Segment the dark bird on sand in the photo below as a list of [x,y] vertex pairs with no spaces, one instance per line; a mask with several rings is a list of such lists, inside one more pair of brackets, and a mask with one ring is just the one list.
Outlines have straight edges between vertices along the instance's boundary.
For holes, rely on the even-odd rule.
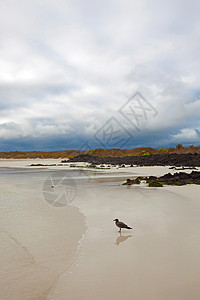
[[132,228],[128,226],[124,223],[118,220],[118,219],[116,219],[112,221],[115,221],[116,226],[120,228],[119,232],[121,232],[122,227],[123,228],[128,229],[132,229]]

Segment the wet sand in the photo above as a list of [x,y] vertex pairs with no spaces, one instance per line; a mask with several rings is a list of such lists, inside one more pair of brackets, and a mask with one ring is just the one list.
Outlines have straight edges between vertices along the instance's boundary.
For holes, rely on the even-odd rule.
[[[50,207],[42,198],[41,191],[42,177],[36,174],[20,181],[10,177],[0,177],[2,198],[1,199],[1,215],[6,218],[1,223],[1,242],[6,250],[2,254],[1,268],[2,278],[1,299],[38,299],[109,300],[114,299],[161,300],[196,300],[200,298],[200,288],[199,283],[200,275],[200,202],[199,198],[200,186],[192,185],[177,187],[149,188],[144,185],[140,186],[121,186],[125,172],[135,175],[162,175],[170,170],[166,167],[143,167],[130,170],[109,170],[98,176],[91,173],[85,180],[80,180],[76,175],[77,193],[72,205],[62,208]],[[112,220],[118,217],[134,229],[132,230],[123,230],[121,236]],[[14,199],[18,201],[16,206]],[[117,173],[118,177],[112,175]]]
[[[197,196],[200,191],[199,186],[170,187],[162,189],[153,189],[134,187],[128,189],[117,185],[109,186],[105,183],[100,192],[97,186],[89,191],[82,191],[79,199],[76,203],[86,215],[88,230],[83,247],[76,263],[64,274],[60,278],[49,299],[108,299],[135,299],[140,300],[159,299],[186,299],[199,299],[200,295],[199,277],[200,271],[200,259],[199,255],[200,247],[200,204]],[[116,217],[126,222],[133,230],[123,230],[121,236],[112,221]]]
[[42,173],[29,173],[13,172],[11,170],[5,175],[0,174],[0,189],[1,193],[0,208],[0,229],[1,227],[0,240],[1,247],[0,254],[0,299],[9,300],[42,299],[47,299],[49,293],[59,279],[59,277],[73,262],[80,248],[83,237],[86,230],[85,218],[78,208],[72,206],[68,206],[63,208],[56,208],[48,204],[44,199],[42,195],[42,187],[47,175]]

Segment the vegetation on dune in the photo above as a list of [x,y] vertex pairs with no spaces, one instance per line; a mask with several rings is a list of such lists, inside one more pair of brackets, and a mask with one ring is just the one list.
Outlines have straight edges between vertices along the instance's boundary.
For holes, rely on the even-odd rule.
[[31,158],[29,159],[42,158],[49,158],[58,159],[69,158],[69,159],[81,154],[88,154],[92,156],[101,157],[120,157],[143,156],[147,156],[157,154],[170,154],[174,153],[179,154],[185,154],[189,153],[196,154],[194,153],[200,154],[200,146],[195,147],[191,144],[189,147],[185,147],[181,144],[177,144],[175,148],[172,147],[168,148],[161,148],[157,149],[150,147],[141,147],[128,150],[126,149],[119,149],[115,148],[111,149],[101,149],[101,148],[84,151],[73,150],[57,151],[46,152],[42,151],[28,151],[30,152],[20,151],[0,152],[0,158],[10,159],[24,159]]
[[23,151],[25,152],[19,151],[14,151],[4,152],[0,152],[0,158],[7,159],[28,159],[42,158],[46,159],[51,158],[55,159],[66,158],[70,158],[78,155],[82,153],[82,151],[74,150],[67,150],[65,151],[53,151],[49,152],[37,151]]

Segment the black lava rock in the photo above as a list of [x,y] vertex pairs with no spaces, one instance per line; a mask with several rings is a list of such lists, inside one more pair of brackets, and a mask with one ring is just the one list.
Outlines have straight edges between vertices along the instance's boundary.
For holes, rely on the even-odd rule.
[[199,167],[200,165],[200,154],[194,153],[196,154],[179,154],[173,153],[175,154],[157,154],[145,156],[137,156],[115,157],[102,157],[92,156],[88,154],[82,154],[72,158],[70,160],[66,161],[62,161],[62,163],[77,162],[86,162],[94,164],[103,164],[126,165],[149,166],[164,166],[187,167],[195,167],[193,166]]

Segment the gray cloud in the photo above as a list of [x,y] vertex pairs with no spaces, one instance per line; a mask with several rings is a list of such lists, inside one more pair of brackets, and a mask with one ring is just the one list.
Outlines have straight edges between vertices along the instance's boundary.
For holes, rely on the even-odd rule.
[[[199,1],[182,1],[178,0],[162,1],[153,0],[131,1],[114,0],[104,1],[75,1],[69,0],[19,1],[10,0],[1,2],[0,19],[1,48],[0,53],[0,135],[2,147],[8,149],[9,145],[26,145],[34,146],[31,141],[47,139],[53,141],[57,139],[57,146],[68,147],[77,148],[80,140],[89,139],[93,145],[98,146],[93,138],[95,132],[114,114],[134,136],[134,141],[129,147],[143,145],[161,146],[159,144],[171,145],[177,142],[199,144],[199,136],[200,124],[199,119],[200,97],[199,27],[200,23],[198,13],[200,6]],[[139,134],[127,122],[119,117],[117,111],[127,100],[138,89],[158,111],[156,118],[150,118],[142,126]],[[63,142],[64,135],[70,143]],[[53,142],[49,142],[49,148],[53,147]]]

